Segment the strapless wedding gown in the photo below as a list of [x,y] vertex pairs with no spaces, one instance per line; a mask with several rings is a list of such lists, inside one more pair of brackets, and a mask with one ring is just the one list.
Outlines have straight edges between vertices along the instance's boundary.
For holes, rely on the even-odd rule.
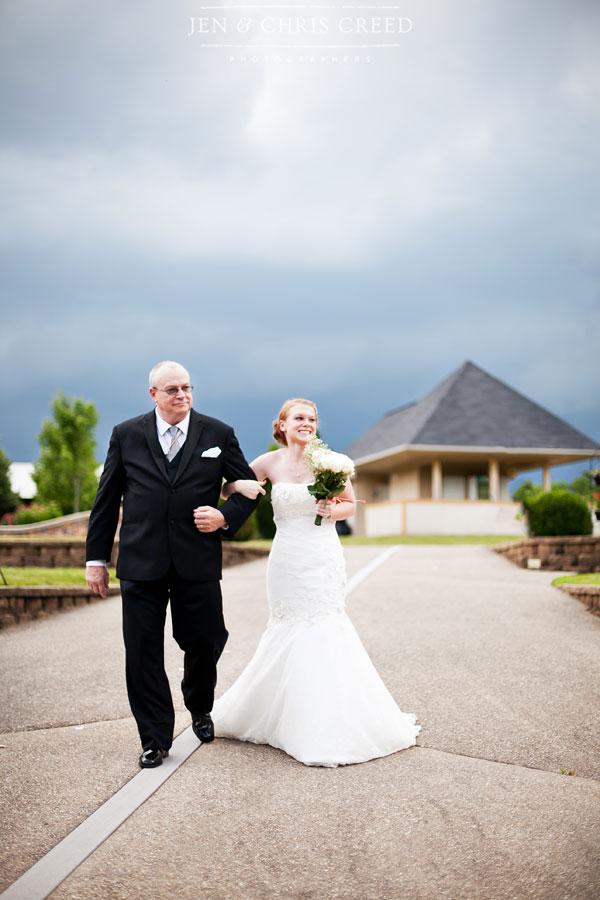
[[342,548],[333,522],[324,519],[321,527],[314,526],[315,503],[305,484],[277,483],[272,487],[272,500],[277,530],[268,562],[267,582],[270,618],[253,658],[230,689],[214,704],[213,716],[217,736],[272,745],[307,765],[334,767],[343,764],[359,763],[414,746],[420,727],[415,724],[415,716],[401,712],[377,672],[345,612],[345,566]]

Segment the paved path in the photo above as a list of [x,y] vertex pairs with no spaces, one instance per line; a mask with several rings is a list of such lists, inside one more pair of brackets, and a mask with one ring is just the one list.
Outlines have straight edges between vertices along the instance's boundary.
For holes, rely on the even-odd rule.
[[[550,587],[551,574],[519,570],[483,547],[399,547],[352,592],[347,608],[376,666],[404,711],[416,712],[423,727],[417,748],[361,765],[329,770],[304,767],[275,749],[220,740],[196,750],[95,852],[49,895],[55,900],[158,900],[165,898],[236,900],[403,900],[539,898],[554,900],[596,900],[600,876],[600,621],[569,596]],[[116,598],[0,633],[3,697],[0,730],[2,845],[0,852],[0,891],[11,884],[137,774],[137,735],[125,697],[119,602]],[[220,689],[226,689],[246,663],[265,624],[264,560],[226,571],[224,586],[230,640],[220,666]],[[182,655],[169,637],[167,644],[168,669],[178,708],[177,728],[180,733],[190,724],[178,691]],[[350,575],[377,559],[382,548],[346,548]],[[140,775],[152,779],[160,770]]]

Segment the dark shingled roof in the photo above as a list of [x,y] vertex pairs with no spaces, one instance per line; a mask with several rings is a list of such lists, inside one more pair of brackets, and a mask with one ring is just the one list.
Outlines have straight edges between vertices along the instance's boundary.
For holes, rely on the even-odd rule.
[[356,460],[402,445],[440,445],[519,448],[558,448],[576,450],[595,450],[600,445],[546,410],[468,361],[421,400],[388,413],[377,423],[353,442],[346,452]]

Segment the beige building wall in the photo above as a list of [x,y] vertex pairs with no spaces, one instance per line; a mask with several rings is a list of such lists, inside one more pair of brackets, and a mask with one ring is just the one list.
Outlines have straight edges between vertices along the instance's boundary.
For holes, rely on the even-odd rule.
[[466,499],[466,493],[467,485],[465,476],[461,475],[443,475],[442,480],[442,499],[447,500],[462,500]]
[[389,499],[389,489],[388,478],[385,476],[371,476],[360,473],[353,480],[353,484],[356,496],[366,502],[382,502]]
[[371,477],[368,475],[358,474],[353,481],[353,485],[356,497],[363,502],[357,503],[355,514],[349,521],[350,526],[355,534],[366,534],[365,509],[365,505],[371,503],[377,503],[387,500],[389,491],[387,478],[380,476]]
[[363,517],[364,531],[354,533],[363,533],[369,536],[400,534],[416,535],[423,534],[476,534],[523,535],[526,529],[524,521],[519,518],[520,504],[515,503],[480,501],[475,503],[466,501],[414,501],[400,501],[368,505],[364,508]]
[[411,470],[391,473],[389,481],[389,500],[392,501],[402,499],[419,499],[419,470],[416,468]]
[[363,513],[364,521],[364,531],[355,533],[361,533],[370,536],[397,535],[405,533],[404,512],[404,503],[400,502],[392,502],[366,506]]
[[419,497],[422,499],[431,499],[432,495],[432,469],[431,465],[421,465],[419,468]]

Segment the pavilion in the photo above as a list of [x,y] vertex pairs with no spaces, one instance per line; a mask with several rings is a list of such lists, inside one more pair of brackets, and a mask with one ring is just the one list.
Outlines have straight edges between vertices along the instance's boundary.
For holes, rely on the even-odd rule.
[[544,490],[550,490],[550,467],[600,456],[600,444],[472,363],[467,361],[422,399],[390,412],[352,443],[346,452],[355,460],[357,497],[367,502],[359,505],[353,526],[356,533],[370,535],[397,534],[522,534],[524,529],[519,517],[520,505],[509,500],[508,482],[518,474],[533,469],[542,469]]

